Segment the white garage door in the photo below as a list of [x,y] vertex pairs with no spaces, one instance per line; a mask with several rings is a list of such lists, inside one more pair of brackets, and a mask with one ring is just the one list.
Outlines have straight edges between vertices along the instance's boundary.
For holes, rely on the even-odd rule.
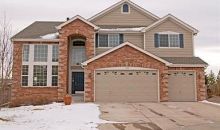
[[169,71],[168,86],[168,91],[169,101],[196,101],[195,94],[195,72],[191,71],[171,71],[170,73]]
[[95,72],[95,101],[98,102],[157,102],[158,100],[158,75],[157,71],[151,70],[140,71],[122,70],[100,70]]

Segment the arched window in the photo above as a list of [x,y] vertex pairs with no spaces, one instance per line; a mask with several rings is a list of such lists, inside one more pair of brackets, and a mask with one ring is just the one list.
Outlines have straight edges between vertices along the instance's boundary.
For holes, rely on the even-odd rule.
[[123,13],[129,13],[129,5],[128,4],[124,4],[122,9]]

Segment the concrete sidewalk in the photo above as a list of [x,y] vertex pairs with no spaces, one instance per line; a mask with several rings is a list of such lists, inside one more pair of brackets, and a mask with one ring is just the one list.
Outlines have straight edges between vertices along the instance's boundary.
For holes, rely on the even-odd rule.
[[101,130],[220,130],[220,107],[202,103],[196,102],[173,102],[169,103],[114,103],[100,104],[100,109],[102,113],[100,117],[105,120],[120,122],[119,123],[109,124],[101,124],[98,128]]

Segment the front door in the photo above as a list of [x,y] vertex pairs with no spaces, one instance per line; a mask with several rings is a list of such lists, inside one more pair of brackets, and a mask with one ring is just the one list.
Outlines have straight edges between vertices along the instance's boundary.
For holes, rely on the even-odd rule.
[[72,72],[72,94],[75,94],[75,91],[84,91],[84,72]]

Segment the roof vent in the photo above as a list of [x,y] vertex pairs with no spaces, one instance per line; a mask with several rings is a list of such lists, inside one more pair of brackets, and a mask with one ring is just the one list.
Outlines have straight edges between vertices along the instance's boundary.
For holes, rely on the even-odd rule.
[[69,16],[68,18],[67,16],[66,21],[70,20]]

